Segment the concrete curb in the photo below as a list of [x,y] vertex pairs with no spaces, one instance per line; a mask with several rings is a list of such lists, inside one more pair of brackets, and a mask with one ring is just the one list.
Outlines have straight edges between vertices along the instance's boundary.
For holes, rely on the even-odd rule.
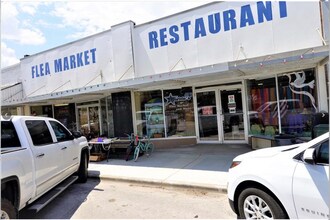
[[156,180],[147,179],[133,178],[119,176],[115,176],[101,175],[96,171],[88,171],[88,177],[91,178],[108,179],[106,180],[120,181],[136,183],[141,183],[148,184],[171,187],[186,188],[215,191],[225,194],[227,193],[227,188],[223,186],[216,187],[212,186],[206,186],[196,185],[184,183],[167,182]]

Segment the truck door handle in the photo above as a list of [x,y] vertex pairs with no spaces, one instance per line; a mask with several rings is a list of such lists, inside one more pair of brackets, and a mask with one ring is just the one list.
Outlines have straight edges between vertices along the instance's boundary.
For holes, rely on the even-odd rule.
[[46,154],[42,153],[36,156],[39,157],[37,158],[42,157]]
[[67,147],[63,147],[63,148],[60,149],[63,150],[67,149]]

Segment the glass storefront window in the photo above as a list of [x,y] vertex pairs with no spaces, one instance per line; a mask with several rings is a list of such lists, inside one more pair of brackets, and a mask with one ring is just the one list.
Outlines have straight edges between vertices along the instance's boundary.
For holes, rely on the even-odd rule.
[[249,133],[253,135],[262,135],[273,136],[278,133],[279,128],[278,125],[277,96],[276,98],[276,83],[275,78],[266,78],[268,79],[256,80],[248,80],[248,105],[249,113],[248,111],[249,122],[250,126]]
[[192,93],[192,88],[184,88],[182,89],[164,90],[164,95],[165,117],[167,137],[195,136],[195,132],[194,113]]
[[286,134],[290,134],[294,135],[298,137],[302,137],[311,138],[312,126],[312,115],[317,112],[316,88],[315,81],[315,75],[313,69],[308,69],[310,70],[299,71],[292,73],[284,74],[278,77],[279,92],[281,123],[282,129],[282,133]]
[[101,112],[101,126],[102,132],[101,136],[106,136],[110,137],[109,135],[108,124],[109,124],[107,116],[107,111],[106,98],[104,98],[100,100]]
[[164,125],[163,108],[162,98],[162,94],[160,90],[155,90],[157,91],[137,92],[134,93],[135,97],[136,120],[137,128],[137,134],[140,136],[147,136],[153,138],[158,138],[165,137]]
[[299,71],[283,74],[277,77],[278,83],[278,91],[279,97],[277,98],[275,78],[271,78],[260,80],[248,80],[248,91],[249,97],[248,101],[250,130],[249,133],[253,135],[262,135],[273,136],[279,133],[293,135],[296,137],[302,137],[307,140],[312,138],[313,116],[317,111],[317,107],[315,77],[314,69],[309,69],[307,70]]

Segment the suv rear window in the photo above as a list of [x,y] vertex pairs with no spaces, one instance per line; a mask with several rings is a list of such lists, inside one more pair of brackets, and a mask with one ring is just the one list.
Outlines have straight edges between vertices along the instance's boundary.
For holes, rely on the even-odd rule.
[[39,145],[43,145],[53,143],[52,137],[49,130],[47,125],[45,121],[39,120],[27,120],[26,123],[26,125],[31,136],[33,144],[36,146]]
[[16,147],[21,147],[21,144],[18,137],[17,133],[13,124],[11,121],[1,121],[1,148]]

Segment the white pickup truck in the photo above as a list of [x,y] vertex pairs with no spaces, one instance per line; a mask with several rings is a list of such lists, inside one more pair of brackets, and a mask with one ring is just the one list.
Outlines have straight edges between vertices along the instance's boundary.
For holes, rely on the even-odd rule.
[[18,116],[14,116],[7,118],[1,117],[1,217],[7,219],[18,218],[20,210],[29,205],[29,209],[37,212],[41,209],[66,188],[75,181],[82,182],[86,182],[88,175],[87,171],[89,158],[89,152],[87,140],[77,133],[72,133],[59,122],[55,119],[42,117]]

